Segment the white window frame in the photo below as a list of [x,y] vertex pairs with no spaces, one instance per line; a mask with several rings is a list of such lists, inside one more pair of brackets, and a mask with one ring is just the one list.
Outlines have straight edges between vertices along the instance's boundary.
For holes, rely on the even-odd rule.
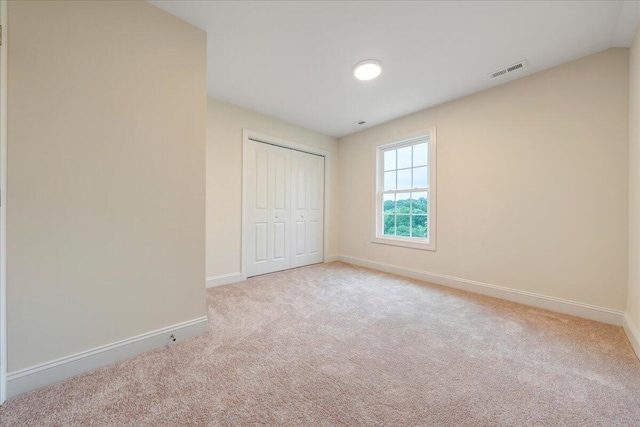
[[[375,146],[375,171],[376,181],[374,203],[374,230],[372,242],[376,243],[430,251],[436,251],[436,234],[437,226],[436,222],[437,202],[437,155],[436,128],[432,127],[397,138],[392,141],[380,142]],[[428,137],[429,161],[428,167],[429,181],[427,192],[428,208],[427,213],[428,239],[383,235],[382,225],[382,202],[384,191],[383,181],[384,175],[384,151],[393,148],[399,148],[412,145]]]

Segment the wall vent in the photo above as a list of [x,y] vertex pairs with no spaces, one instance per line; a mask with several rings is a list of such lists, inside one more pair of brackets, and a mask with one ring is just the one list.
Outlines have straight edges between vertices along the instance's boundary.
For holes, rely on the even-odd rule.
[[526,60],[524,60],[517,63],[511,65],[503,69],[493,72],[489,74],[489,77],[492,78],[498,77],[505,74],[516,71],[523,68],[528,65]]

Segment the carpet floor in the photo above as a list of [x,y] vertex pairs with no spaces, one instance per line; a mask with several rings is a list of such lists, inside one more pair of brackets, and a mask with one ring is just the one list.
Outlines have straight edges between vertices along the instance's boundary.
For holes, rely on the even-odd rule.
[[640,426],[640,365],[621,328],[343,264],[331,262],[253,278],[241,283],[207,290],[209,333],[136,357],[7,401],[0,409],[0,426],[259,426]]

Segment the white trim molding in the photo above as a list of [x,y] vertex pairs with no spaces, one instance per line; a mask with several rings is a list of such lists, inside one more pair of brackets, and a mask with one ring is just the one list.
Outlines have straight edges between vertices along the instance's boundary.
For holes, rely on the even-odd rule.
[[7,251],[6,242],[7,229],[6,224],[7,194],[7,172],[8,122],[7,117],[8,97],[7,93],[8,81],[8,54],[7,50],[8,34],[8,0],[0,0],[0,24],[2,28],[2,46],[0,46],[0,405],[7,399],[6,383],[7,379],[7,328],[6,281],[6,255]]
[[241,280],[247,280],[247,225],[247,199],[247,158],[248,144],[250,140],[317,155],[323,156],[325,160],[324,183],[324,210],[323,214],[324,222],[323,247],[323,257],[326,262],[329,245],[329,238],[331,203],[332,198],[330,181],[331,173],[333,167],[331,153],[327,150],[290,141],[274,136],[243,128],[242,139],[243,144],[242,159],[242,185],[241,208]]
[[235,273],[231,273],[209,277],[206,280],[206,287],[207,289],[211,288],[225,285],[235,283],[242,281],[242,275],[239,271]]
[[339,254],[338,260],[346,263],[407,277],[462,290],[532,306],[618,326],[622,326],[625,315],[624,312],[554,297],[504,287],[466,279],[402,267],[384,263]]
[[623,327],[629,341],[637,357],[640,358],[640,331],[636,325],[631,321],[628,315],[624,315]]
[[[371,239],[372,243],[389,245],[422,250],[436,251],[436,240],[437,222],[436,218],[437,208],[437,145],[436,126],[407,134],[393,140],[387,139],[375,143],[375,168],[376,180],[373,211],[374,215],[373,221],[374,229]],[[426,239],[411,237],[392,236],[383,234],[383,199],[385,195],[393,195],[396,200],[398,195],[410,196],[415,192],[422,192],[427,193],[427,211],[426,215],[427,235]],[[418,144],[427,143],[428,165],[428,179],[426,187],[420,188],[413,188],[384,190],[384,177],[385,173],[384,158],[386,151],[409,147]],[[413,161],[410,166],[403,169],[413,171]],[[394,217],[397,214],[394,209]]]
[[326,256],[325,257],[324,263],[328,263],[338,261],[340,261],[340,255],[335,254],[331,254]]
[[204,316],[195,319],[170,326],[106,345],[27,368],[7,374],[7,393],[9,398],[97,369],[132,357],[142,353],[172,344],[170,335],[174,334],[177,342],[208,332],[208,318]]

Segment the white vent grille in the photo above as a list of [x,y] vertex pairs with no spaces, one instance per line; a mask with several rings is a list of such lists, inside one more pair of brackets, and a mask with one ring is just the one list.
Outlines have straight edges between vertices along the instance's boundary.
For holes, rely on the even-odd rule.
[[509,73],[516,71],[523,68],[527,66],[527,62],[528,61],[524,60],[517,63],[511,65],[503,69],[490,73],[489,76],[491,78],[495,78],[503,75]]

